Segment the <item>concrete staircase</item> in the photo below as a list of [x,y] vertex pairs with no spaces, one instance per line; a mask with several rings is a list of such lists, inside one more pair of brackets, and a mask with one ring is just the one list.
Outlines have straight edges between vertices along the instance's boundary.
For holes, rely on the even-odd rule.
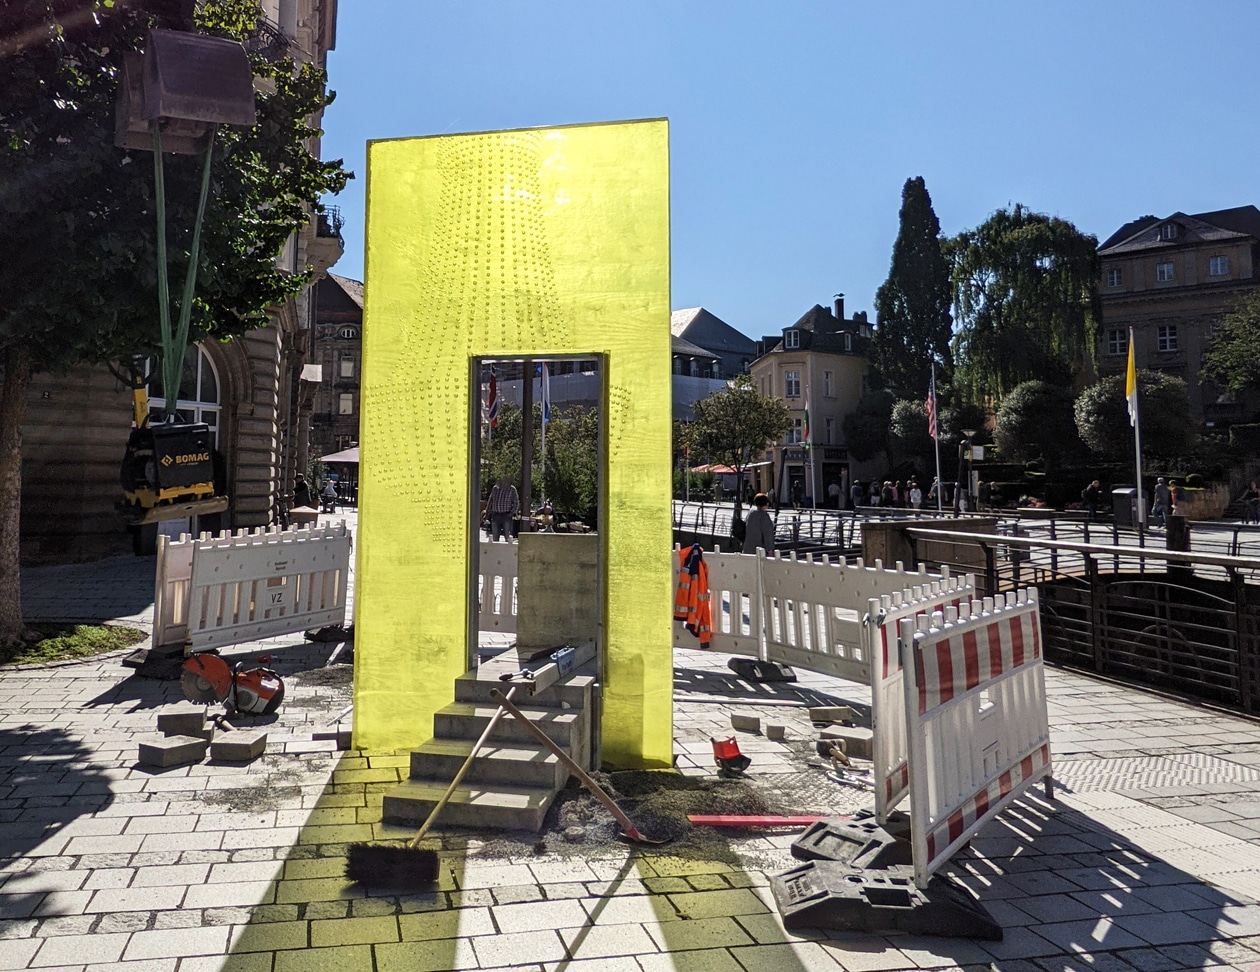
[[[505,714],[438,819],[440,825],[540,831],[547,811],[570,775],[553,753],[538,745],[511,715]],[[478,679],[474,671],[455,679],[455,700],[434,715],[434,737],[411,753],[410,778],[384,796],[383,815],[385,822],[416,825],[422,823],[460,767],[497,708],[490,698],[491,689],[506,691],[507,683]],[[514,700],[516,706],[585,768],[591,764],[591,733],[594,675],[574,674],[532,697],[519,688]]]

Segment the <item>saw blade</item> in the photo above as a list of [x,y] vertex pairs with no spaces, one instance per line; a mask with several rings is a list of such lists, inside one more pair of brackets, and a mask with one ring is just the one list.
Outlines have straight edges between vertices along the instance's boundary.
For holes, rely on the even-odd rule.
[[229,695],[232,685],[232,675],[227,663],[215,654],[204,653],[188,658],[184,663],[181,678],[181,688],[185,697],[190,701],[199,704],[224,701]]
[[182,693],[188,701],[198,704],[206,704],[221,701],[218,697],[213,686],[199,673],[185,668],[181,674],[180,682]]

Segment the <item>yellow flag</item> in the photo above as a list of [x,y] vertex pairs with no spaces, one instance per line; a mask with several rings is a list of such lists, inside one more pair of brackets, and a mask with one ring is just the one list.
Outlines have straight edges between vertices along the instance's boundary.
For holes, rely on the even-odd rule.
[[1138,390],[1132,328],[1129,328],[1127,375],[1126,380],[1126,395],[1131,426],[1136,427],[1138,419]]

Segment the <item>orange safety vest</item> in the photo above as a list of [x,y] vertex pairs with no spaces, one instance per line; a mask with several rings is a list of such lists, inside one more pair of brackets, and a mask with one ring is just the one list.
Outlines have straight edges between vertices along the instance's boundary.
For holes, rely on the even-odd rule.
[[710,595],[706,565],[703,559],[703,551],[698,543],[691,547],[680,550],[678,578],[674,609],[674,619],[684,621],[688,631],[698,637],[701,648],[708,648],[711,638],[711,620]]

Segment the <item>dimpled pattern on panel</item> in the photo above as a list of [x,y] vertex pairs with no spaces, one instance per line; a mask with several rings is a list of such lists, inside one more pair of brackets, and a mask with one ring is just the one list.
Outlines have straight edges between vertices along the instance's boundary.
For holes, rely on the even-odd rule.
[[454,677],[464,670],[468,602],[470,361],[474,357],[562,354],[603,355],[605,398],[604,536],[606,683],[602,725],[605,758],[618,765],[668,765],[672,755],[671,723],[669,449],[670,432],[668,123],[653,121],[385,141],[370,144],[358,571],[355,743],[378,747],[416,745],[429,737],[432,712],[451,699]]

